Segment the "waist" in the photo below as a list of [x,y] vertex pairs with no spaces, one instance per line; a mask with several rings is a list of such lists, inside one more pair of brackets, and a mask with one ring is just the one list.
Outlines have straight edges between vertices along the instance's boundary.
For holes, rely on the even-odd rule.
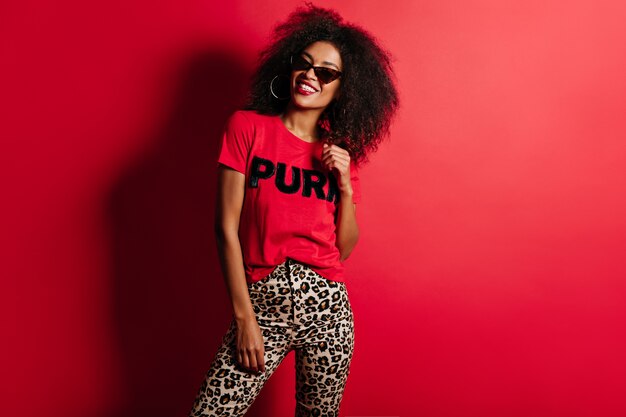
[[292,257],[286,257],[270,265],[253,265],[245,264],[246,281],[249,283],[258,282],[277,270],[283,273],[290,272],[296,267],[300,273],[310,271],[308,272],[330,281],[340,282],[344,282],[344,269],[343,265],[332,265],[328,267],[324,266],[313,265],[305,261],[297,260]]

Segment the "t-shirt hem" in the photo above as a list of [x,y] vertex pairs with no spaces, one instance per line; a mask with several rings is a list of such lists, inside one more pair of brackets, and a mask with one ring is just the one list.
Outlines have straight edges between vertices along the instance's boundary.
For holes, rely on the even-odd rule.
[[[274,266],[261,268],[256,268],[256,272],[250,273],[246,272],[246,282],[251,284],[262,280],[272,273],[279,265]],[[342,273],[328,274],[328,268],[321,268],[315,267],[308,265],[310,269],[322,277],[328,280],[338,282],[345,282],[345,277]]]

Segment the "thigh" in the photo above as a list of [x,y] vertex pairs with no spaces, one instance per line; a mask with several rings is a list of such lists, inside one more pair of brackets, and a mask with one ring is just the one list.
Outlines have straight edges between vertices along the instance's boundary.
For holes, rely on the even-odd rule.
[[[323,281],[321,285],[311,284],[311,290],[320,289],[315,302],[305,309],[306,325],[302,328],[299,346],[296,349],[296,416],[337,416],[345,387],[354,350],[354,322],[345,284]],[[321,310],[333,313],[320,313]],[[317,311],[312,307],[317,306]],[[304,299],[310,299],[311,295]]]
[[264,328],[266,373],[257,375],[240,366],[236,359],[236,323],[233,319],[228,330],[199,389],[189,416],[243,416],[260,392],[263,386],[284,358],[287,351],[277,338],[268,345],[268,340],[273,336]]
[[263,335],[264,343],[264,355],[266,372],[261,374],[249,372],[238,363],[236,350],[237,324],[233,318],[211,365],[197,394],[190,416],[242,416],[252,404],[266,382],[276,369],[289,351],[290,333],[282,312],[288,304],[286,297],[280,298],[281,293],[275,290],[278,286],[275,274],[249,286],[249,292],[256,316]]

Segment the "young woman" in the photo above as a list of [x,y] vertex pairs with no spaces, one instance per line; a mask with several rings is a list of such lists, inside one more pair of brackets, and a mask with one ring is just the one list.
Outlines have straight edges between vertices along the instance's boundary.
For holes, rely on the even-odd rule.
[[198,393],[190,416],[243,416],[265,383],[288,353],[294,349],[296,357],[296,416],[337,416],[344,390],[354,349],[354,321],[344,279],[343,262],[355,247],[359,234],[355,211],[360,199],[358,168],[388,133],[391,120],[399,104],[389,56],[364,29],[347,23],[334,11],[308,5],[293,12],[286,21],[275,28],[274,42],[261,54],[259,66],[254,76],[247,106],[230,117],[223,134],[218,160],[218,193],[215,225],[221,266],[233,308],[233,319]]

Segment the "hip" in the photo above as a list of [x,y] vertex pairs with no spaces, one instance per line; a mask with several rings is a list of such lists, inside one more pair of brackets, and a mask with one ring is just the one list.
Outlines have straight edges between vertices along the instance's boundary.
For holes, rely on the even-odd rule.
[[311,268],[292,259],[288,258],[284,262],[274,268],[272,272],[256,282],[248,283],[248,289],[253,307],[259,319],[292,324],[314,323],[328,325],[343,320],[353,320],[353,314],[348,292],[345,282],[333,281],[322,276]]

